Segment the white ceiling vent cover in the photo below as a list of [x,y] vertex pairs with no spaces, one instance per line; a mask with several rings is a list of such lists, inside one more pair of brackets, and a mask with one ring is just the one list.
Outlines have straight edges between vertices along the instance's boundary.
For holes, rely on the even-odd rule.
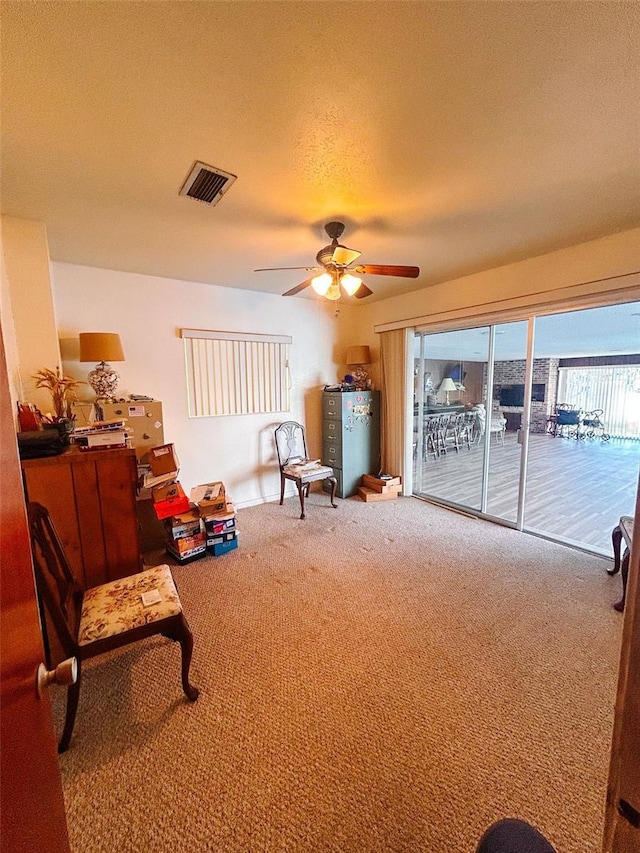
[[212,167],[201,162],[195,162],[179,194],[187,196],[210,206],[216,205],[238,177],[217,168]]

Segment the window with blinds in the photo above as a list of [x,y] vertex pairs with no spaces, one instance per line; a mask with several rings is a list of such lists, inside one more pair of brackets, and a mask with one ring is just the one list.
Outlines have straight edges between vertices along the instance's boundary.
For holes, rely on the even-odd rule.
[[185,329],[181,329],[181,336],[184,340],[187,380],[189,417],[202,417],[258,413],[286,412],[290,410],[288,349],[292,341],[292,337]]

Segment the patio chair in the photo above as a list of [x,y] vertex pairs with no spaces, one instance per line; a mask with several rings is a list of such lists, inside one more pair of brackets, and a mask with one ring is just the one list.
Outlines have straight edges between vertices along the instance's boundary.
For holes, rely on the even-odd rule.
[[438,428],[440,417],[437,413],[425,416],[424,425],[424,457],[428,460],[428,454],[433,453],[435,459],[440,455],[440,451],[438,437]]
[[562,437],[573,438],[577,439],[581,437],[580,426],[581,428],[581,411],[565,404],[559,404],[556,410],[556,435]]
[[603,441],[608,441],[610,437],[606,432],[604,424],[602,421],[603,409],[597,409],[589,412],[585,412],[582,417],[582,435],[586,438],[592,438],[599,437]]

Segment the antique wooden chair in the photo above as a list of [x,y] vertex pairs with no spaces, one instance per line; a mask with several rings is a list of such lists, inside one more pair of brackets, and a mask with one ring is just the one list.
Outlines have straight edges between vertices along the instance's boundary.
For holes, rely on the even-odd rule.
[[291,420],[279,425],[275,431],[275,440],[280,470],[281,485],[280,500],[280,505],[283,504],[286,479],[292,481],[296,484],[300,500],[301,510],[300,519],[305,519],[305,499],[308,495],[310,483],[315,481],[326,480],[331,484],[331,506],[337,508],[335,497],[337,486],[337,480],[332,468],[324,465],[318,461],[309,460],[307,450],[304,426]]
[[[620,612],[624,611],[628,578],[630,558],[630,550],[632,546],[634,523],[634,518],[630,516],[621,516],[618,525],[612,530],[612,544],[614,555],[614,565],[611,570],[607,570],[609,575],[615,575],[621,568],[622,582],[622,598],[612,606],[616,611]],[[624,538],[625,550],[621,560],[621,545]]]
[[[199,690],[189,683],[189,671],[193,646],[193,636],[186,620],[170,569],[167,565],[161,565],[84,591],[74,577],[47,509],[36,503],[28,503],[28,512],[37,590],[44,626],[44,607],[48,611],[64,655],[77,660],[77,680],[68,687],[64,729],[58,747],[60,754],[68,748],[72,735],[78,704],[81,682],[81,661],[159,633],[180,643],[182,655],[182,688],[190,702],[198,698]],[[45,649],[48,667],[52,664],[49,644],[45,636]]]

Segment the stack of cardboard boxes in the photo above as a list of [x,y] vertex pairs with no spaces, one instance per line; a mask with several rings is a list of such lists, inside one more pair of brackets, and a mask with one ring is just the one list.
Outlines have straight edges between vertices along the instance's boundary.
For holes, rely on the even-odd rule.
[[394,500],[402,492],[401,477],[393,477],[389,475],[385,475],[381,477],[366,474],[361,477],[361,484],[358,488],[358,495],[364,502]]
[[167,534],[166,543],[166,552],[180,563],[187,563],[205,556],[206,552],[205,534],[202,528],[201,521],[198,510],[190,508],[185,512],[165,518],[163,522]]
[[203,557],[207,553],[219,556],[237,548],[236,512],[224,486],[220,481],[196,486],[187,497],[178,479],[179,465],[173,444],[166,444],[149,449],[148,455],[149,473],[144,477],[143,486],[151,489],[154,509],[158,519],[162,520],[166,534],[166,551],[179,562],[184,563]]
[[203,523],[206,540],[207,551],[215,556],[220,556],[233,550],[238,547],[235,509],[228,495],[222,482],[216,482],[195,487],[191,492],[190,497],[192,501],[198,508]]

